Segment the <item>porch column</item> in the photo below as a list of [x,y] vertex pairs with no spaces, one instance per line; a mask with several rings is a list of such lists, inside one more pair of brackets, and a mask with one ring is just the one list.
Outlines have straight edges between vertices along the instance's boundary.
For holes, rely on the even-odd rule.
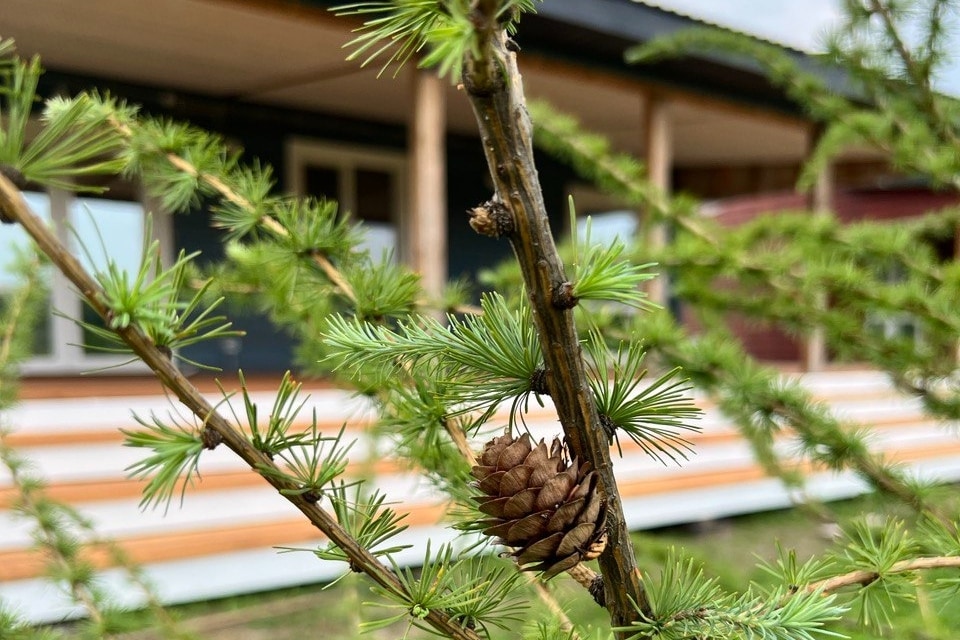
[[433,72],[418,69],[413,75],[413,111],[408,138],[409,200],[405,238],[405,254],[410,265],[421,274],[423,286],[429,295],[439,297],[447,281],[447,234],[445,124],[445,82]]
[[954,235],[953,260],[956,261],[960,261],[960,221],[958,221],[955,228]]
[[[954,242],[952,258],[953,262],[960,262],[960,221],[958,221],[955,227],[954,234]],[[959,367],[960,365],[960,337],[957,338],[955,349],[955,361]]]
[[[809,372],[820,371],[825,368],[828,360],[826,342],[823,329],[818,326],[811,331],[803,344],[802,363],[803,370]],[[832,210],[832,198],[834,190],[834,179],[832,165],[828,164],[818,175],[814,186],[808,197],[808,208],[813,215]],[[808,146],[811,153],[815,147],[822,132],[822,127],[816,126],[810,131]],[[824,309],[828,303],[826,295],[821,292],[817,297],[816,304],[820,309]]]
[[[663,98],[655,94],[648,94],[645,101],[643,129],[645,144],[645,159],[648,177],[652,184],[667,196],[671,190],[671,173],[673,160],[673,135],[669,112],[669,103]],[[666,273],[661,271],[660,275],[647,283],[647,292],[652,302],[665,306],[668,298],[668,285]],[[667,245],[667,228],[665,224],[659,223],[647,227],[645,235],[649,247],[653,250],[659,250]]]

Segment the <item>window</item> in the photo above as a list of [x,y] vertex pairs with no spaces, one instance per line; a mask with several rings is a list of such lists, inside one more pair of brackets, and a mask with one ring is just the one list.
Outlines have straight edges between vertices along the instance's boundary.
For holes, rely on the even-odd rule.
[[[912,341],[916,344],[923,339],[920,323],[914,315],[908,312],[900,311],[878,311],[868,313],[864,325],[867,332],[875,336],[890,340],[901,339]],[[908,277],[902,266],[895,264],[886,264],[879,267],[879,276],[881,280],[889,284],[894,285],[905,282]]]
[[574,201],[577,214],[577,237],[583,239],[585,235],[588,215],[591,220],[591,241],[595,244],[610,244],[616,237],[629,246],[640,230],[639,216],[635,211],[631,210],[621,202],[588,186],[576,184],[569,189]]
[[[19,283],[14,268],[17,257],[24,254],[29,246],[29,235],[17,224],[0,224],[0,304],[5,304],[7,297],[15,290]],[[51,334],[52,314],[48,311],[40,315],[38,326],[34,330],[31,352],[37,356],[47,356],[52,353]],[[24,199],[32,211],[45,221],[50,222],[50,198],[46,194],[33,192],[24,192]],[[48,291],[53,273],[50,266],[45,268],[40,280]]]
[[401,224],[404,199],[405,175],[405,159],[403,153],[386,150],[373,150],[298,140],[294,140],[288,145],[286,163],[286,181],[288,191],[294,195],[324,197],[338,201],[340,214],[347,214],[362,224],[366,236],[360,248],[368,250],[374,260],[391,253],[393,261],[400,257],[403,228]]
[[[134,271],[139,267],[144,234],[148,218],[143,200],[136,186],[118,178],[105,185],[110,189],[102,194],[74,194],[57,190],[46,192],[30,190],[24,192],[25,200],[34,212],[53,226],[58,236],[88,270],[99,270],[106,266],[108,256],[124,269]],[[129,359],[121,355],[104,354],[85,345],[93,342],[93,337],[71,319],[81,317],[90,324],[100,322],[65,277],[52,267],[45,267],[43,279],[48,291],[48,311],[35,329],[32,356],[20,367],[24,374],[59,374],[92,371],[117,365]],[[9,294],[18,284],[11,268],[16,251],[29,246],[29,237],[18,225],[0,225],[0,298]],[[170,262],[172,234],[168,217],[158,214],[152,217],[152,236],[160,239],[162,255],[166,263]]]
[[[628,247],[637,242],[658,241],[656,234],[669,232],[667,227],[651,226],[651,218],[642,211],[635,210],[622,200],[601,192],[591,186],[577,183],[567,187],[573,199],[577,215],[576,224],[577,239],[581,242],[585,239],[587,227],[587,218],[590,217],[590,240],[593,245],[609,245],[617,239]],[[654,266],[651,272],[656,273],[656,278],[643,287],[656,303],[664,303],[674,318],[681,318],[681,302],[671,288],[669,271]]]

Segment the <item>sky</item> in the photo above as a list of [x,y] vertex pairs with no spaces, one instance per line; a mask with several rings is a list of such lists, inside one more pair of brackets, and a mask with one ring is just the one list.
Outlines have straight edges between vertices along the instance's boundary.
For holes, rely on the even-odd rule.
[[[647,4],[655,5],[759,36],[806,51],[813,52],[820,50],[824,34],[835,24],[841,15],[838,0],[643,0]],[[938,89],[946,93],[960,96],[960,58],[947,65],[938,81]],[[954,29],[954,35],[960,42],[960,30]]]

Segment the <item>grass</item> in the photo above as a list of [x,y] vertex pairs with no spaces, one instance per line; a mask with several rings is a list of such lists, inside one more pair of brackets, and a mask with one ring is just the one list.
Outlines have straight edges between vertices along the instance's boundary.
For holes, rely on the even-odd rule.
[[[363,637],[375,640],[417,639],[435,637],[401,623],[361,636],[358,624],[385,616],[384,610],[367,602],[375,599],[363,577],[351,575],[330,589],[313,586],[175,607],[173,612],[203,640],[290,640],[306,638],[341,640]],[[777,544],[796,551],[801,560],[825,551],[833,544],[827,528],[807,510],[793,509],[635,534],[635,545],[641,567],[660,567],[672,547],[680,549],[704,564],[706,571],[728,590],[742,590],[752,581],[761,582],[768,579],[757,563],[775,559]],[[834,627],[854,640],[894,639],[899,640],[955,640],[960,637],[960,602],[935,602],[920,585],[915,593],[917,602],[892,612],[893,627],[882,630],[863,630],[857,627],[855,613]],[[606,638],[609,627],[605,614],[572,580],[562,576],[548,585],[570,617],[590,630],[582,635],[583,639]],[[840,523],[865,513],[895,514],[909,519],[910,513],[878,497],[866,497],[829,506],[829,510]],[[153,637],[147,630],[121,636],[129,640],[146,640]],[[491,634],[495,640],[518,637],[515,631]],[[956,502],[956,487],[943,500]]]

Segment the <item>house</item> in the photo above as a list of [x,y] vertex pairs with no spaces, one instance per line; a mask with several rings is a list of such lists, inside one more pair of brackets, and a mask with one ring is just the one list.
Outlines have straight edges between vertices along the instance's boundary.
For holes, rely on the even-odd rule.
[[[381,67],[344,60],[356,21],[330,13],[332,2],[256,0],[160,0],[151,4],[56,0],[6,0],[3,11],[2,35],[15,38],[22,55],[40,54],[47,71],[40,88],[47,95],[99,87],[141,105],[147,112],[189,121],[219,133],[275,168],[282,188],[294,193],[327,195],[366,224],[374,247],[388,247],[421,272],[428,290],[439,291],[448,278],[471,273],[508,255],[506,243],[479,237],[469,229],[463,211],[489,198],[489,182],[468,101],[450,84],[412,66],[377,77]],[[518,39],[526,92],[578,116],[586,127],[609,137],[617,148],[646,159],[650,175],[661,185],[710,199],[790,189],[817,130],[793,104],[742,61],[690,58],[647,66],[626,66],[621,55],[630,45],[698,23],[694,19],[631,0],[549,0],[523,19]],[[132,184],[116,184],[104,198],[77,198],[62,194],[30,194],[31,203],[61,224],[72,218],[87,246],[99,247],[95,227],[82,212],[111,216],[111,249],[128,248],[114,258],[135,265],[146,210],[156,210]],[[233,318],[248,335],[198,347],[189,355],[211,365],[255,371],[280,371],[290,366],[290,342],[257,316]],[[110,358],[73,345],[84,343],[82,331],[66,318],[52,315],[39,333],[36,356],[23,367],[28,376],[70,376],[111,364]],[[547,205],[559,231],[566,223],[566,195],[574,193],[580,213],[596,215],[617,207],[556,161],[544,156],[538,162]],[[204,251],[205,259],[217,259],[222,247],[204,215],[168,216],[161,214],[152,219],[166,257],[180,249]],[[886,170],[874,155],[862,154],[842,158],[836,173],[839,188],[869,184]],[[65,280],[52,276],[51,305],[68,315],[84,313]],[[17,233],[4,228],[0,240]]]
[[[864,221],[891,221],[904,218],[915,217],[958,205],[958,195],[951,191],[932,191],[925,185],[902,179],[886,184],[881,180],[871,186],[846,186],[832,191],[830,209],[844,225]],[[753,356],[759,359],[779,363],[803,363],[808,370],[812,361],[821,367],[826,364],[826,353],[817,351],[810,343],[805,344],[779,327],[759,325],[741,317],[730,319],[730,325]],[[712,201],[701,207],[701,213],[718,221],[722,226],[733,227],[749,221],[762,214],[780,211],[800,211],[808,206],[805,195],[791,191],[772,191],[765,193],[730,197]],[[907,336],[914,340],[923,333],[915,318],[911,313],[902,312],[894,314],[880,314],[866,318],[865,325],[871,331],[877,331],[888,337]],[[948,240],[942,238],[933,246],[941,259],[948,260],[957,255],[959,234]],[[898,277],[894,271],[887,277]]]
[[[330,195],[370,227],[376,246],[390,247],[422,273],[427,287],[437,291],[448,278],[473,272],[509,254],[507,244],[475,235],[463,212],[491,195],[471,109],[457,88],[409,65],[394,75],[343,60],[355,21],[334,17],[321,0],[157,0],[121,3],[110,0],[3,0],[0,34],[15,38],[22,55],[40,54],[48,71],[41,85],[47,95],[99,87],[143,106],[146,111],[188,121],[217,132],[274,167],[284,189],[293,193]],[[660,185],[713,199],[789,190],[817,133],[816,127],[753,69],[731,59],[693,58],[640,67],[625,66],[621,55],[627,46],[698,23],[694,19],[631,0],[548,0],[523,19],[518,39],[526,91],[578,116],[586,127],[607,135],[617,148],[646,158],[650,174]],[[317,534],[238,462],[213,451],[202,486],[164,521],[159,514],[136,516],[139,485],[121,480],[135,452],[120,447],[116,426],[129,426],[129,407],[144,413],[166,410],[155,384],[127,369],[122,376],[80,378],[77,374],[114,363],[82,347],[83,333],[69,320],[51,314],[40,331],[35,356],[24,365],[26,402],[11,415],[14,426],[28,425],[11,440],[49,475],[53,496],[84,504],[104,531],[130,544],[134,557],[148,562],[166,599],[179,601],[330,578],[339,570],[274,552],[273,545],[310,547]],[[633,526],[656,526],[690,519],[693,508],[709,517],[786,505],[791,498],[775,480],[765,478],[733,431],[714,411],[700,457],[682,476],[671,475],[636,451],[619,464]],[[79,210],[110,216],[111,250],[120,261],[137,259],[118,250],[137,247],[148,218],[167,257],[182,248],[217,259],[222,245],[204,215],[145,217],[155,206],[132,184],[116,184],[106,197],[75,197],[59,192],[27,194],[31,205],[57,223],[65,239],[67,221],[85,224]],[[70,612],[36,577],[41,572],[25,529],[8,514],[14,492],[4,475],[0,479],[0,597],[13,599],[35,620],[51,620]],[[248,315],[232,318],[248,335],[207,346],[190,357],[251,375],[276,373],[290,366],[290,344],[261,317]],[[564,228],[567,193],[574,193],[580,213],[601,215],[619,208],[556,160],[542,156],[538,165],[549,212],[559,231]],[[414,542],[431,533],[442,537],[435,500],[399,469],[388,464],[377,477],[417,507],[409,535]],[[926,468],[958,476],[960,453],[935,426],[924,424],[925,441],[913,448],[892,436],[885,443],[906,461],[933,460]],[[903,404],[877,402],[889,390],[876,374],[811,377],[814,390],[860,394],[868,415]],[[347,420],[356,434],[368,413],[328,389],[317,389],[313,403],[332,430]],[[840,158],[835,176],[838,188],[868,185],[885,169],[877,157],[862,152]],[[82,314],[82,306],[65,280],[51,275],[51,306],[67,314]],[[815,493],[835,498],[861,489],[854,478],[820,483]],[[556,418],[546,413],[529,417],[531,428],[550,433]],[[0,228],[0,261],[17,238],[15,229]],[[912,404],[890,430],[921,420]],[[731,497],[732,484],[750,487],[750,501]],[[94,229],[76,226],[80,237],[95,238]]]

